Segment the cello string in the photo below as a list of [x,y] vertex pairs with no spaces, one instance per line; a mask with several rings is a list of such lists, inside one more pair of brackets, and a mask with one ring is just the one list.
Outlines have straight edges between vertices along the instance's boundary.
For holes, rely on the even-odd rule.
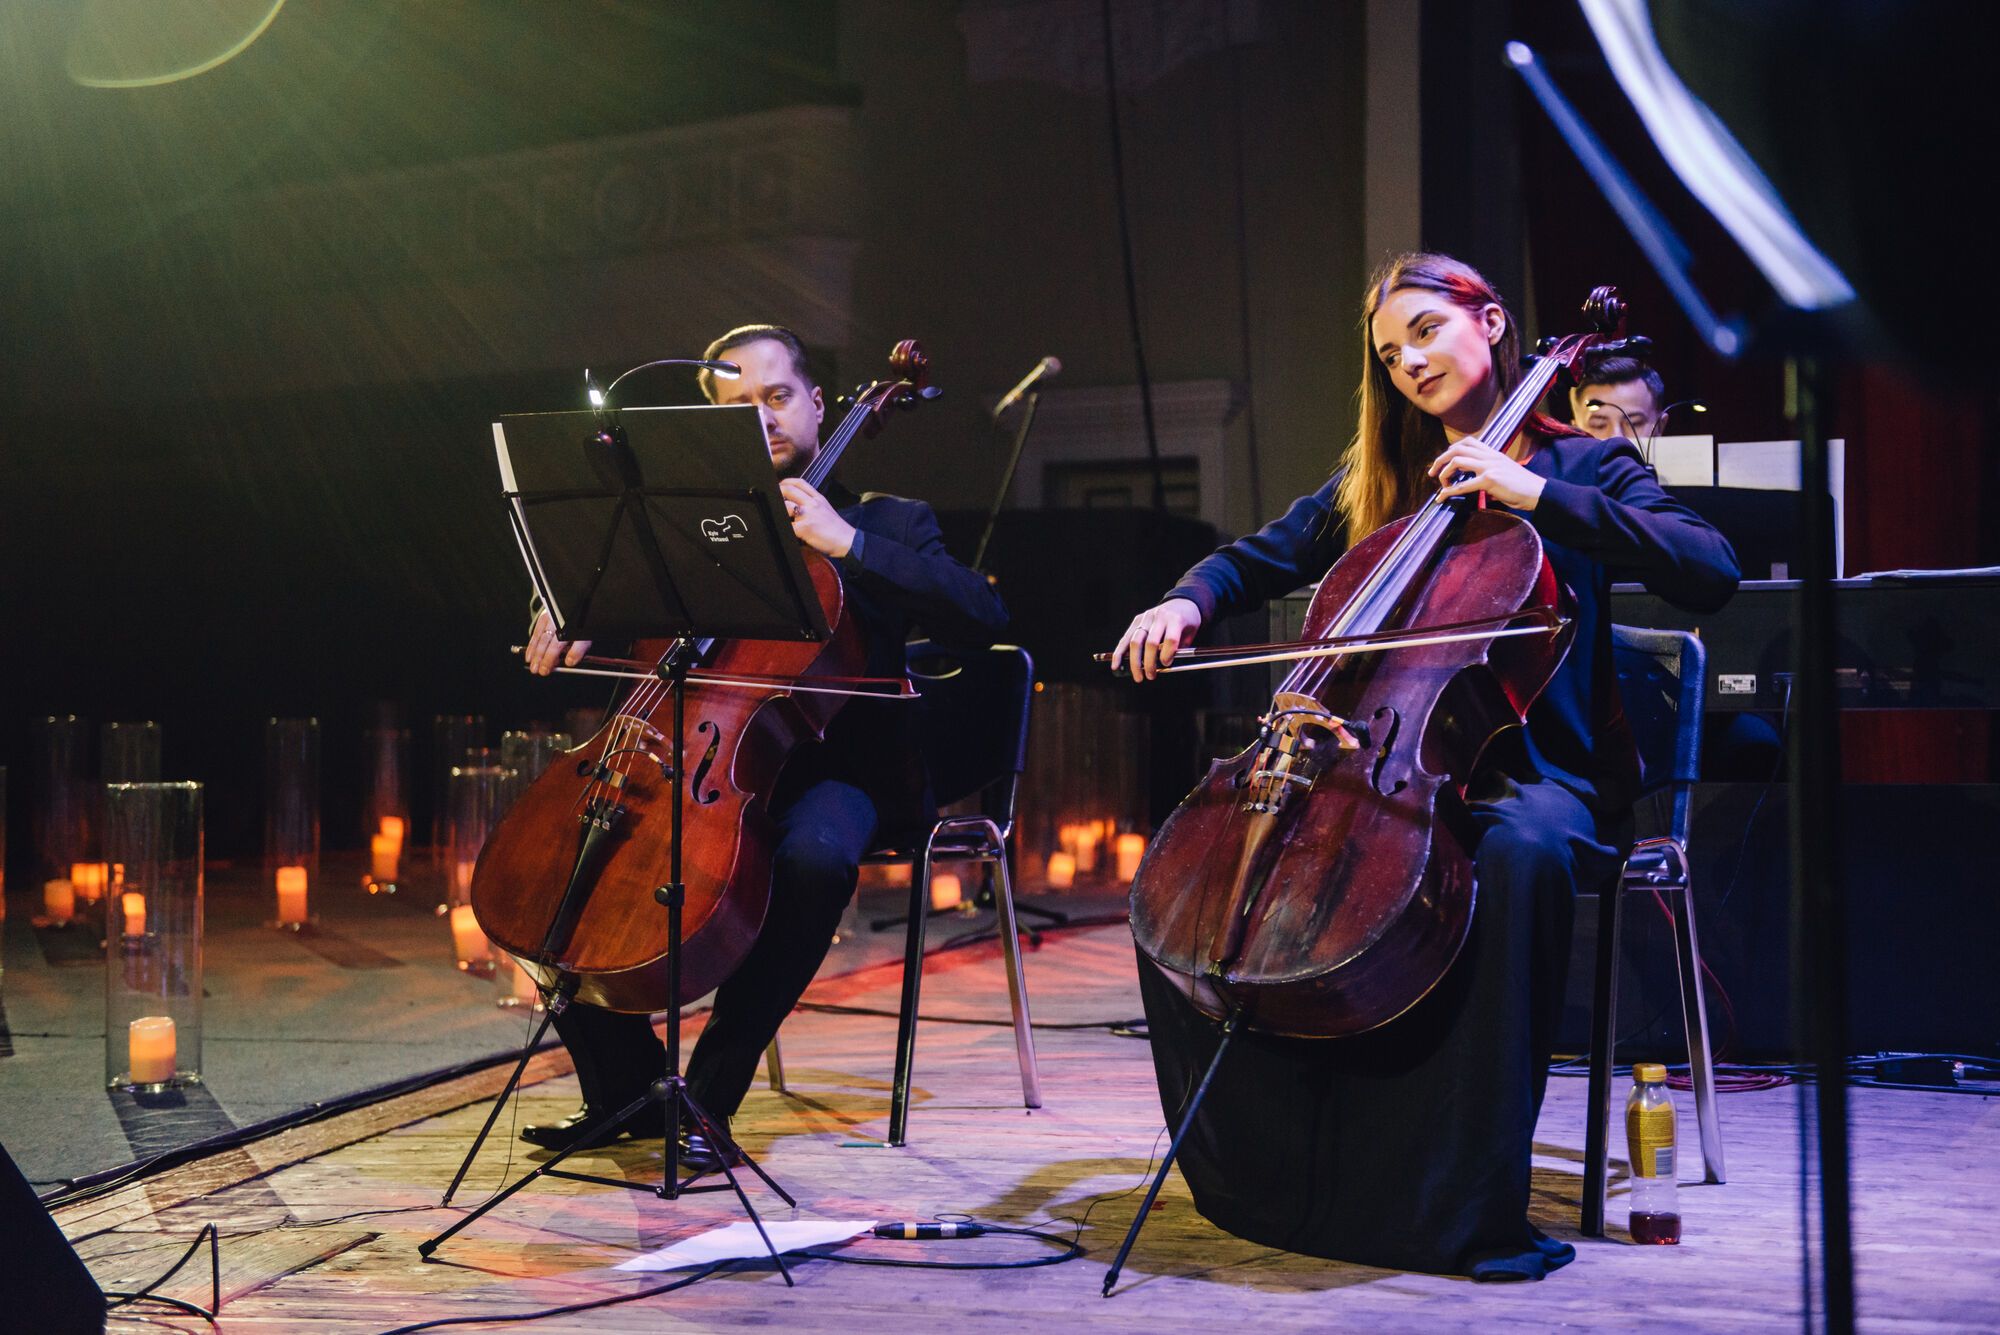
[[[1442,511],[1442,494],[1434,491],[1414,514],[1410,524],[1375,571],[1350,600],[1329,630],[1328,638],[1353,631],[1353,624],[1365,616],[1384,588],[1394,585],[1399,598],[1413,572],[1406,567],[1413,560],[1426,565],[1444,534],[1425,531],[1439,526],[1428,517]],[[1497,436],[1511,444],[1561,365],[1555,358],[1537,358],[1521,381],[1482,428],[1482,435]],[[1303,661],[1286,680],[1286,686],[1304,694],[1316,694],[1325,687],[1344,661],[1344,656],[1334,655]],[[1381,608],[1381,615],[1385,620],[1390,608]]]

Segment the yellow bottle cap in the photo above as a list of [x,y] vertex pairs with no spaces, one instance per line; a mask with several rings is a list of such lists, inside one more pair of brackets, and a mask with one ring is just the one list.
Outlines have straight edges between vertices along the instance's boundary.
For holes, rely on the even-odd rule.
[[1642,1083],[1663,1083],[1667,1075],[1665,1065],[1656,1063],[1642,1063],[1634,1066],[1633,1075],[1636,1081]]

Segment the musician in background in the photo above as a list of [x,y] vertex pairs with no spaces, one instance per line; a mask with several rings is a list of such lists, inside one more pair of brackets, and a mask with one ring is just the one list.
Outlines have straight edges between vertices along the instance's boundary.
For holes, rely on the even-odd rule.
[[[686,1065],[688,1092],[709,1115],[725,1126],[745,1097],[763,1054],[825,958],[842,912],[855,889],[860,858],[884,835],[921,824],[932,812],[911,706],[895,702],[854,700],[836,713],[821,744],[808,744],[791,756],[771,800],[777,827],[770,905],[758,938],[741,967],[716,993],[710,1017]],[[722,335],[702,356],[737,363],[741,377],[722,381],[702,372],[702,389],[714,404],[753,404],[759,411],[797,539],[836,563],[867,649],[866,675],[899,678],[913,623],[940,641],[987,646],[1004,630],[1008,614],[987,581],[949,555],[929,504],[880,494],[857,496],[834,482],[822,493],[802,478],[818,451],[825,405],[796,334],[778,325],[746,325]],[[575,1059],[585,1105],[563,1122],[522,1128],[523,1140],[560,1149],[592,1133],[598,1120],[636,1100],[664,1071],[664,1049],[648,1016],[617,1013],[574,1001],[555,1017],[555,1027]],[[540,674],[580,662],[590,642],[558,642],[546,612],[537,615],[525,654],[528,670]],[[713,1168],[733,1146],[715,1146],[681,1128],[683,1161],[698,1169]],[[658,1104],[626,1126],[626,1135],[661,1136],[665,1111]]]
[[[1259,532],[1223,547],[1188,571],[1160,603],[1134,617],[1112,657],[1137,680],[1152,679],[1203,626],[1320,579],[1345,548],[1438,493],[1473,494],[1530,522],[1575,602],[1575,641],[1521,728],[1501,732],[1465,789],[1477,893],[1468,940],[1442,980],[1405,1014],[1359,1037],[1310,1040],[1252,1034],[1234,1050],[1197,1118],[1180,1165],[1202,1214],[1228,1231],[1269,1246],[1365,1264],[1494,1279],[1539,1278],[1575,1252],[1527,1221],[1533,1137],[1562,999],[1575,893],[1609,885],[1628,848],[1639,761],[1617,697],[1610,636],[1611,569],[1691,611],[1719,609],[1739,581],[1735,556],[1717,531],[1666,494],[1629,440],[1598,441],[1534,413],[1512,440],[1484,440],[1479,433],[1521,377],[1518,327],[1488,282],[1468,265],[1442,255],[1402,255],[1373,276],[1364,299],[1364,361],[1358,432],[1334,476]],[[1173,1123],[1217,1045],[1218,1030],[1142,957],[1140,974],[1164,1108]]]
[[1620,437],[1642,445],[1655,433],[1666,398],[1663,377],[1649,365],[1633,357],[1613,356],[1586,362],[1583,380],[1568,391],[1572,420],[1583,433],[1602,441]]

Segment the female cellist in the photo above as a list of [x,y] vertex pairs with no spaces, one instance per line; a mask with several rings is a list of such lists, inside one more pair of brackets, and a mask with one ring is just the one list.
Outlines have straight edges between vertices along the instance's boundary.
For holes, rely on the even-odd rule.
[[[1441,983],[1405,1014],[1359,1037],[1311,1041],[1252,1034],[1239,1038],[1182,1151],[1182,1167],[1203,1215],[1250,1240],[1332,1259],[1486,1279],[1540,1278],[1575,1252],[1527,1222],[1532,1141],[1561,1003],[1575,893],[1615,874],[1629,838],[1638,762],[1618,702],[1611,654],[1608,594],[1612,569],[1691,611],[1718,609],[1737,587],[1736,559],[1722,536],[1664,492],[1630,441],[1595,441],[1536,413],[1511,440],[1484,440],[1479,433],[1521,376],[1517,325],[1489,283],[1467,264],[1436,254],[1410,254],[1393,260],[1372,277],[1363,300],[1364,361],[1357,434],[1332,478],[1258,533],[1223,547],[1191,569],[1159,604],[1136,615],[1112,656],[1113,666],[1148,680],[1215,617],[1241,613],[1321,577],[1346,547],[1418,506],[1429,493],[1476,494],[1527,519],[1576,603],[1573,646],[1520,728],[1500,734],[1466,787],[1477,895],[1469,937]],[[1172,1121],[1217,1044],[1216,1029],[1142,958],[1140,973],[1163,1102]]]

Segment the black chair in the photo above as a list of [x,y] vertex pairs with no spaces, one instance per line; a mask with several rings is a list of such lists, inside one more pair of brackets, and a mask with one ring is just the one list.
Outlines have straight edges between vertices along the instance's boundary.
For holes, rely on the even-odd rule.
[[1723,1148],[1714,1095],[1712,1056],[1702,985],[1687,846],[1692,786],[1698,775],[1705,666],[1704,647],[1693,633],[1613,625],[1613,649],[1620,692],[1642,761],[1642,801],[1661,794],[1672,799],[1666,835],[1637,841],[1616,885],[1600,896],[1592,1005],[1582,1233],[1600,1237],[1604,1230],[1614,1057],[1621,908],[1626,893],[1662,895],[1673,918],[1677,965],[1696,1116],[1707,1182],[1725,1182]]
[[[1013,645],[961,652],[920,640],[907,646],[908,672],[921,697],[923,747],[937,805],[977,805],[975,813],[946,816],[863,858],[870,865],[905,863],[913,866],[888,1144],[905,1145],[932,873],[939,864],[992,867],[995,884],[996,925],[1004,953],[1025,1107],[1040,1108],[1042,1101],[1007,853],[1021,775],[1025,769],[1034,668],[1029,653]],[[771,1086],[784,1089],[782,1055],[775,1039],[766,1056]]]

